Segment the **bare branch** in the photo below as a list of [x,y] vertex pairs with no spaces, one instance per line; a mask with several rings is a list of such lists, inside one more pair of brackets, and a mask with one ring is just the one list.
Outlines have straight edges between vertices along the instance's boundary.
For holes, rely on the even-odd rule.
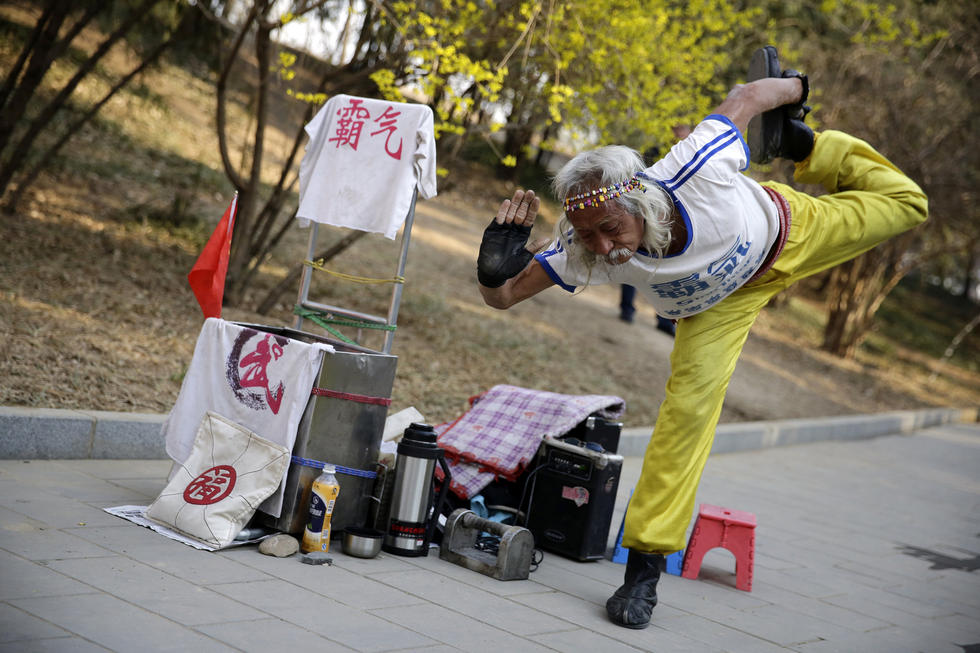
[[173,35],[161,43],[144,58],[137,67],[121,79],[94,105],[78,119],[73,122],[65,131],[61,138],[44,152],[37,162],[22,176],[15,191],[4,207],[5,212],[13,212],[26,190],[60,150],[81,128],[85,124],[90,121],[115,94],[124,87],[136,76],[157,60],[175,41],[183,26],[178,26]]
[[253,4],[228,54],[227,59],[216,84],[216,128],[219,144],[219,150],[225,172],[234,187],[240,191],[245,188],[245,182],[231,160],[229,151],[227,133],[227,112],[226,108],[227,96],[227,85],[229,77],[245,38],[252,25],[256,20],[258,8],[257,4]]
[[58,20],[54,12],[58,9],[67,10],[63,3],[49,2],[45,7],[30,36],[26,42],[13,66],[8,73],[3,85],[0,89],[0,110],[6,103],[7,99],[15,86],[24,66],[35,47],[49,25],[49,21]]
[[[0,170],[0,190],[6,189],[19,163],[26,160],[30,148],[37,137],[64,105],[79,83],[94,69],[96,65],[132,28],[159,0],[144,0],[99,46],[93,54],[81,63],[73,76],[55,96],[45,106],[28,126],[8,157],[7,162]],[[83,16],[69,33],[72,39],[81,26],[77,24],[89,20],[90,16]],[[69,41],[63,40],[57,47],[66,47]],[[0,149],[6,145],[5,138],[0,144]]]

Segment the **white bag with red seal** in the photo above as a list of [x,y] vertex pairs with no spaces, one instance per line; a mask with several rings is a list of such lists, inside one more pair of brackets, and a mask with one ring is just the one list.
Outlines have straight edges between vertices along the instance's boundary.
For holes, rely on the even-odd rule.
[[229,546],[250,519],[261,502],[274,493],[280,484],[290,460],[290,452],[286,447],[265,439],[253,432],[211,411],[207,411],[202,419],[190,454],[183,464],[177,464],[168,484],[146,511],[147,518],[217,549]]

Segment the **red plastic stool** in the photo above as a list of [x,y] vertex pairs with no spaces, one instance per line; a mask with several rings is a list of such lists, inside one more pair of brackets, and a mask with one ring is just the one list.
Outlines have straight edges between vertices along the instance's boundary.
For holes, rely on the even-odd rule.
[[734,554],[736,562],[736,588],[740,590],[751,591],[754,560],[754,534],[757,521],[754,514],[701,503],[698,517],[688,543],[683,563],[682,578],[697,579],[703,558],[708,551],[717,547],[725,548]]

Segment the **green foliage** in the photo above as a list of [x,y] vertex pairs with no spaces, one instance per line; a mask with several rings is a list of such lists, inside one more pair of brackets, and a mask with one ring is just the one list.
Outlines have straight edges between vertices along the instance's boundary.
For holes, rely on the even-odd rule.
[[671,142],[670,128],[676,124],[695,122],[705,115],[727,90],[727,86],[718,80],[718,74],[730,61],[728,47],[737,30],[749,26],[754,11],[738,11],[732,3],[725,0],[695,0],[683,4],[663,1],[648,3],[611,2],[600,8],[589,2],[563,4],[563,17],[558,26],[559,36],[552,41],[567,72],[567,83],[574,91],[574,98],[566,107],[566,118],[577,127],[599,132],[599,141],[623,141],[638,132],[660,142]]
[[[731,0],[652,0],[643,4],[621,0],[568,0],[557,4],[530,0],[397,0],[376,5],[382,11],[364,16],[395,31],[390,41],[373,43],[370,49],[388,53],[381,68],[371,75],[380,96],[393,100],[424,99],[436,112],[436,135],[507,141],[496,155],[498,164],[523,164],[524,148],[533,141],[551,148],[559,137],[581,143],[623,142],[641,149],[653,143],[672,143],[672,126],[697,122],[719,102],[732,84],[743,80],[749,52],[764,43],[775,42],[788,60],[807,61],[812,51],[839,52],[850,44],[891,55],[900,47],[903,60],[936,44],[945,32],[913,11],[911,2],[884,4],[867,0],[775,0],[741,3]],[[391,33],[377,28],[377,35]]]
[[[150,9],[148,19],[137,23],[129,32],[126,37],[127,44],[138,51],[145,51],[158,43],[176,28],[182,16],[186,13],[198,14],[197,10],[188,3],[180,2],[157,2]],[[96,20],[100,30],[108,35],[126,18],[133,12],[140,9],[141,0],[73,0],[73,9],[77,12],[90,5],[96,6],[99,10]],[[206,30],[205,22],[201,21],[196,26]]]
[[388,4],[384,19],[396,28],[408,55],[405,65],[378,72],[372,76],[384,97],[397,100],[409,95],[426,97],[436,113],[438,134],[477,134],[490,139],[503,128],[508,145],[496,156],[503,165],[516,165],[533,136],[558,136],[557,127],[583,138],[608,142],[630,138],[638,148],[654,138],[667,143],[672,125],[695,121],[706,114],[726,89],[716,76],[729,63],[728,49],[737,32],[748,27],[756,10],[738,10],[730,0],[695,0],[683,3],[666,0],[639,4],[620,0],[575,0],[559,3],[506,0],[477,3],[467,0],[441,0],[433,3],[402,0]]
[[[545,169],[532,160],[526,160],[523,164],[517,167],[515,172],[516,176],[515,182],[521,187],[534,189],[540,194],[550,196],[551,174]],[[501,163],[499,152],[493,148],[491,143],[484,139],[474,139],[467,142],[463,147],[459,155],[464,160],[478,163],[488,169],[492,169]]]
[[[412,54],[408,63],[401,70],[393,71],[388,81],[398,80],[399,86],[408,87],[428,97],[441,97],[442,101],[433,107],[439,120],[449,122],[470,112],[478,101],[496,102],[501,91],[506,68],[490,60],[472,54],[473,39],[486,34],[486,12],[471,0],[443,0],[435,3],[394,2],[386,19],[394,24],[405,41],[405,49]],[[395,94],[391,84],[381,88],[389,98]],[[492,11],[493,3],[487,3],[487,11]]]

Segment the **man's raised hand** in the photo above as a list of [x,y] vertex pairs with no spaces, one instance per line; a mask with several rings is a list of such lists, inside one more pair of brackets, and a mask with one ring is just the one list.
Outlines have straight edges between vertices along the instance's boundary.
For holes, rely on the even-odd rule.
[[517,190],[512,198],[502,202],[494,219],[485,230],[478,257],[478,279],[481,285],[490,288],[500,287],[509,279],[522,272],[533,256],[533,252],[528,250],[526,246],[536,216],[540,205],[540,200],[533,191]]

